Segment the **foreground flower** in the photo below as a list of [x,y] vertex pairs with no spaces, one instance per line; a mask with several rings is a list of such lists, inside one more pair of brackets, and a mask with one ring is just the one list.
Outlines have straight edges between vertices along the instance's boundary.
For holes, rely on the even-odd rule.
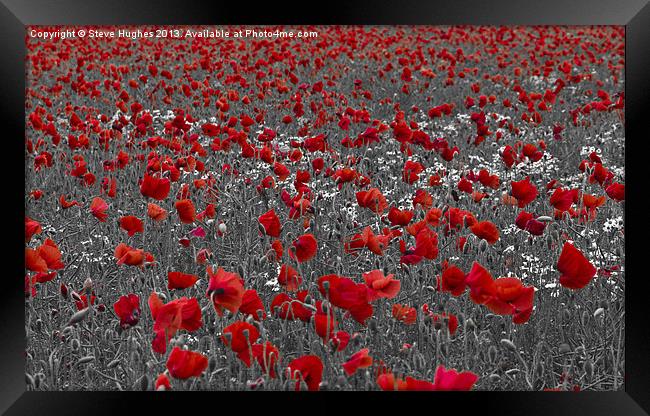
[[169,193],[170,189],[170,180],[167,178],[157,178],[146,174],[140,186],[140,191],[143,196],[152,198],[156,200],[162,200],[166,199]]
[[276,214],[274,209],[272,209],[267,212],[259,217],[258,220],[263,229],[265,234],[272,237],[276,238],[280,236],[281,228],[281,224],[279,219]]
[[390,274],[384,277],[384,273],[380,270],[373,270],[362,275],[362,276],[368,287],[368,301],[371,302],[377,299],[384,298],[391,299],[396,297],[400,289],[401,284],[399,280],[393,279],[394,275]]
[[102,199],[96,196],[92,201],[90,206],[90,210],[91,214],[97,218],[101,222],[105,222],[107,218],[108,214],[105,212],[108,208],[108,204]]
[[182,199],[184,200],[176,201],[175,206],[177,211],[181,222],[185,224],[192,224],[196,219],[196,211],[192,201],[186,199]]
[[252,354],[261,368],[263,372],[273,378],[277,378],[276,366],[279,361],[279,350],[270,342],[267,341],[263,344],[256,344],[252,345]]
[[215,308],[219,315],[223,315],[223,309],[227,309],[234,314],[242,304],[244,292],[244,283],[240,276],[236,273],[226,272],[223,268],[219,267],[216,274],[210,266],[206,269],[210,279],[208,285],[207,296],[211,298]]
[[125,329],[136,325],[139,321],[141,311],[140,308],[140,301],[138,296],[134,294],[128,294],[130,295],[121,296],[114,305],[114,310],[120,321],[120,326]]
[[179,272],[168,272],[168,289],[185,289],[190,287],[194,285],[198,280],[198,276],[192,274],[188,274]]
[[291,258],[301,263],[309,260],[313,258],[316,254],[318,246],[317,241],[312,234],[304,234],[294,241],[292,245],[293,250],[289,250],[289,254]]
[[565,242],[559,260],[558,258],[557,268],[561,275],[559,280],[561,285],[570,289],[576,290],[585,287],[595,275],[597,270],[581,252],[568,242]]
[[511,182],[512,196],[517,199],[519,208],[522,208],[527,205],[535,199],[538,195],[538,191],[536,187],[530,182],[530,178],[526,177],[524,180],[516,182],[515,181]]
[[259,337],[260,334],[258,329],[254,326],[246,322],[240,321],[236,321],[222,330],[223,334],[221,338],[225,345],[229,346],[245,364],[249,368],[251,364],[252,346]]
[[486,240],[490,244],[495,244],[499,239],[499,231],[496,226],[492,222],[488,221],[481,221],[471,226],[470,229],[474,235],[476,235],[478,238]]
[[119,223],[120,221],[120,227],[127,232],[129,236],[133,236],[137,233],[142,233],[144,230],[144,225],[143,221],[134,216],[125,216],[120,218]]
[[468,371],[458,373],[455,369],[446,370],[444,366],[441,365],[437,368],[434,380],[434,390],[441,391],[470,391],[478,379],[478,374]]
[[322,379],[323,368],[323,364],[320,358],[315,355],[307,355],[295,359],[288,364],[287,369],[287,377],[296,381],[295,390],[300,392],[300,385],[302,380],[307,386],[309,391],[318,391],[320,383]]
[[415,308],[400,304],[394,304],[392,307],[392,314],[395,319],[399,321],[403,322],[408,325],[411,325],[415,323],[417,319],[417,312]]
[[171,338],[175,335],[178,330],[182,329],[193,332],[199,329],[202,325],[202,317],[200,307],[196,298],[189,299],[185,297],[171,301],[165,305],[154,291],[149,297],[148,302],[154,324],[153,329],[155,337],[152,343],[152,349],[159,354],[164,354],[167,348],[167,344]]
[[353,354],[349,360],[343,364],[343,368],[346,374],[349,376],[355,373],[358,369],[370,367],[373,363],[373,359],[368,355],[369,349],[361,349],[358,353]]
[[166,366],[169,371],[171,376],[178,379],[187,379],[191,377],[199,377],[208,366],[208,361],[207,357],[200,353],[194,352],[187,350],[183,350],[178,347],[174,347],[167,360]]

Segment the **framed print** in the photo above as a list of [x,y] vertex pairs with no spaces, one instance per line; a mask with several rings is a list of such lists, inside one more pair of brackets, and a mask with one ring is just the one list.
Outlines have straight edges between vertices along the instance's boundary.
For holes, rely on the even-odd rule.
[[[2,15],[6,199],[11,284],[4,294],[1,407],[8,415],[129,411],[140,400],[183,411],[197,400],[238,403],[245,411],[276,409],[367,410],[367,406],[443,403],[462,410],[474,403],[483,411],[513,414],[645,414],[650,409],[643,263],[647,85],[650,7],[642,1],[547,3],[498,2],[327,4],[312,15],[301,5],[223,6],[210,10],[195,2],[3,2]],[[15,243],[24,229],[24,246]]]

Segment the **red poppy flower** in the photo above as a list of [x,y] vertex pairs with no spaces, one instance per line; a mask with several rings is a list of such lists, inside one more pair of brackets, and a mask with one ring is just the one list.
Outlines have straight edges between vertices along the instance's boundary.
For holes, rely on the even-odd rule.
[[527,322],[533,310],[534,287],[524,287],[519,279],[512,277],[502,277],[494,281],[494,295],[492,299],[488,300],[485,304],[486,307],[496,314],[503,315],[514,315],[513,322],[519,324]]
[[345,372],[348,376],[350,376],[355,373],[358,369],[370,367],[373,363],[373,359],[368,355],[369,349],[365,348],[352,355],[350,359],[342,365]]
[[469,193],[470,195],[473,191],[473,187],[472,182],[471,182],[464,177],[459,180],[459,181],[457,185],[458,189],[462,192]]
[[142,266],[145,260],[145,254],[144,250],[140,249],[136,249],[127,245],[124,243],[120,243],[116,248],[114,254],[118,265],[126,264],[127,265]]
[[208,365],[208,358],[200,353],[194,352],[187,350],[183,350],[178,347],[174,347],[167,360],[166,366],[169,371],[171,376],[178,379],[187,379],[191,377],[199,377],[204,372]]
[[281,228],[281,224],[279,219],[276,214],[274,209],[272,209],[267,212],[259,217],[258,220],[264,229],[265,234],[276,238],[280,236]]
[[97,218],[101,222],[105,222],[108,216],[105,212],[108,208],[108,204],[102,199],[96,196],[92,201],[90,206],[90,210],[91,214]]
[[597,196],[584,193],[583,196],[583,203],[585,208],[589,210],[594,210],[604,204],[606,200],[605,196],[603,196],[597,197]]
[[128,294],[120,297],[113,307],[116,314],[120,320],[120,326],[125,329],[136,325],[139,321],[141,311],[140,308],[140,301],[138,296],[134,294]]
[[309,391],[318,391],[322,380],[323,366],[321,359],[317,356],[313,355],[307,355],[295,359],[288,364],[287,369],[287,375],[289,379],[296,380],[295,390],[300,392],[300,387],[301,381],[304,381],[307,386]]
[[293,259],[301,263],[309,260],[313,258],[316,254],[318,246],[317,241],[312,234],[304,234],[294,241],[292,245],[294,250],[289,250],[289,256]]
[[[259,330],[254,326],[246,322],[240,321],[236,321],[222,330],[223,334],[221,338],[225,345],[229,346],[248,367],[250,368],[252,352],[251,347],[259,337]],[[224,335],[229,333],[229,336]]]
[[434,390],[441,391],[469,391],[471,389],[478,379],[478,375],[468,371],[458,373],[455,369],[446,370],[444,366],[440,365],[437,369],[434,379]]
[[73,206],[79,206],[79,204],[76,200],[70,201],[66,201],[65,196],[66,195],[61,195],[59,199],[59,203],[60,203],[62,209],[67,209],[72,207]]
[[404,305],[398,304],[394,304],[392,307],[392,314],[395,319],[399,321],[403,322],[408,325],[411,325],[415,323],[417,319],[417,312],[415,308]]
[[530,182],[530,178],[526,177],[524,180],[516,182],[515,181],[511,182],[512,196],[517,199],[519,208],[522,208],[527,205],[535,199],[538,195],[538,191],[536,187]]
[[470,288],[470,297],[476,304],[483,304],[490,300],[495,294],[495,290],[494,281],[490,273],[481,265],[477,262],[474,262],[472,268],[466,277],[465,282]]
[[211,298],[215,308],[220,315],[224,314],[222,309],[226,309],[233,313],[237,311],[243,302],[244,286],[244,280],[236,273],[227,272],[220,266],[215,274],[210,266],[206,269],[209,277],[207,296]]
[[171,338],[175,335],[178,330],[182,329],[192,332],[198,330],[202,325],[202,317],[200,307],[196,298],[189,298],[183,297],[163,304],[157,294],[153,292],[148,299],[148,303],[154,323],[153,329],[155,336],[152,342],[152,349],[159,354],[163,354],[166,352],[167,344]]
[[255,321],[259,321],[262,319],[266,319],[266,314],[263,303],[261,299],[256,290],[250,289],[245,291],[242,298],[242,302],[239,308],[239,312],[245,315],[251,315]]
[[171,390],[171,384],[169,378],[163,373],[161,373],[157,378],[155,382],[155,386],[154,386],[156,391],[166,391]]
[[368,293],[367,286],[363,284],[358,284],[346,277],[342,277],[332,274],[323,276],[318,279],[318,285],[320,293],[324,296],[335,306],[347,310],[357,322],[364,324],[367,319],[372,316],[373,310],[372,306],[368,301]]
[[498,175],[490,175],[486,169],[479,170],[478,179],[482,185],[490,188],[495,190],[499,188],[500,181]]
[[187,274],[179,272],[168,272],[168,286],[167,286],[169,290],[176,289],[185,289],[190,287],[194,285],[198,280],[198,276],[191,274]]
[[446,292],[450,292],[454,296],[460,296],[464,292],[466,287],[465,278],[465,273],[461,269],[454,265],[446,267],[442,272],[441,279],[441,290]]
[[196,216],[196,211],[194,206],[191,200],[187,199],[176,201],[175,206],[177,211],[181,222],[187,224],[191,224],[195,222]]
[[578,189],[566,190],[562,188],[556,188],[550,198],[550,204],[557,210],[564,211],[568,210],[575,201],[577,199]]
[[424,167],[421,163],[408,160],[405,164],[403,170],[402,177],[403,181],[409,184],[412,184],[419,180],[419,174],[424,171]]
[[401,284],[399,280],[393,279],[394,274],[390,274],[384,277],[384,273],[380,270],[373,270],[362,275],[362,276],[368,287],[368,301],[371,302],[377,299],[383,298],[392,299],[397,296],[400,289]]
[[273,172],[277,175],[280,182],[285,181],[290,174],[290,171],[286,166],[281,163],[277,162],[275,162],[273,166]]
[[473,234],[480,238],[486,240],[490,244],[496,243],[499,239],[499,231],[493,223],[489,221],[482,221],[477,223],[470,227]]
[[379,215],[381,215],[388,206],[386,199],[379,189],[375,188],[371,188],[370,190],[366,191],[361,191],[356,193],[356,198],[359,205],[361,207],[369,209]]
[[403,226],[407,226],[411,221],[414,215],[414,211],[404,210],[400,210],[392,206],[388,214],[388,219],[391,223],[391,225],[396,226],[396,225]]
[[431,208],[433,204],[433,199],[431,195],[426,191],[421,189],[417,189],[414,197],[412,203],[414,208],[417,208],[418,205],[422,206],[423,209],[427,210]]
[[38,251],[30,248],[25,248],[25,264],[27,269],[31,271],[38,272],[48,272],[47,263],[39,256]]
[[613,183],[607,187],[605,191],[610,198],[619,202],[624,200],[625,198],[625,185],[623,184],[617,183]]
[[27,216],[25,216],[25,243],[29,243],[34,235],[42,233],[42,228],[40,223],[34,220]]
[[586,286],[595,275],[597,270],[584,255],[584,254],[568,242],[565,242],[559,259],[557,265],[557,269],[561,274],[560,279],[560,284],[567,288],[577,290]]
[[399,378],[396,378],[392,373],[388,372],[389,373],[380,374],[377,379],[377,383],[383,391],[402,391],[407,390],[407,382]]
[[152,203],[148,203],[147,208],[147,215],[153,220],[157,222],[163,221],[167,216],[168,214],[166,210],[157,205]]
[[151,175],[145,174],[144,178],[140,186],[140,191],[143,196],[152,198],[160,201],[166,199],[169,193],[171,184],[169,178],[157,178]]
[[122,216],[119,221],[121,228],[128,232],[128,236],[132,236],[137,233],[142,233],[144,230],[144,225],[143,221],[134,216]]
[[350,334],[345,331],[339,331],[335,332],[330,340],[335,350],[339,352],[345,350],[351,338]]
[[294,268],[288,265],[283,264],[280,270],[278,277],[278,284],[286,290],[292,292],[296,291],[302,282],[302,278]]
[[[290,296],[285,293],[280,293],[274,297],[271,303],[271,310],[275,316],[285,320],[293,320],[297,319],[308,322],[314,314],[312,310],[305,307],[300,299],[291,298]],[[304,295],[302,298],[307,295],[307,290],[298,292],[298,297],[302,294]]]
[[423,257],[427,259],[435,259],[438,255],[438,237],[436,233],[431,230],[427,227],[423,227],[416,235],[416,246],[413,254]]
[[252,345],[252,354],[262,369],[263,372],[273,378],[277,378],[276,369],[276,365],[279,361],[280,358],[279,351],[273,344],[267,341],[265,343]]

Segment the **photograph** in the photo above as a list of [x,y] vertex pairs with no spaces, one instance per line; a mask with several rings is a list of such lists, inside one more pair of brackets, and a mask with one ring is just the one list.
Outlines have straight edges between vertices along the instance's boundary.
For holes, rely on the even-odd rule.
[[626,390],[626,27],[619,25],[26,25],[24,29],[24,313],[25,391],[292,391],[459,391],[622,392]]

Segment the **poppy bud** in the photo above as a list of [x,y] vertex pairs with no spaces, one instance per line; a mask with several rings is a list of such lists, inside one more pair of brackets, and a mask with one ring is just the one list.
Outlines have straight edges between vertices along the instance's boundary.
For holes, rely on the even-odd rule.
[[483,253],[487,250],[488,246],[487,240],[481,239],[479,245],[479,250],[482,254]]
[[339,387],[343,387],[347,382],[347,380],[345,376],[341,375],[340,374],[337,378],[336,382],[336,386]]
[[599,307],[600,307],[606,310],[609,308],[609,302],[606,300],[601,300],[599,303]]
[[488,358],[490,363],[493,364],[495,363],[498,352],[496,347],[493,345],[491,345],[488,350]]
[[536,369],[536,373],[537,377],[542,377],[542,376],[544,373],[544,363],[540,361],[537,365],[535,371]]
[[549,250],[552,249],[554,242],[553,237],[551,235],[547,235],[546,239],[546,243],[547,247]]
[[585,360],[584,367],[585,373],[588,379],[592,379],[594,373],[595,367],[592,361],[591,360],[587,360],[586,362]]
[[512,352],[515,352],[517,349],[515,345],[511,340],[507,339],[501,339],[501,341],[500,342],[503,347]]
[[470,317],[467,321],[466,326],[467,324],[467,330],[472,331],[476,329],[476,326],[474,322]]
[[227,230],[227,225],[226,227],[225,223],[220,223],[218,226],[218,230],[223,234],[225,234]]
[[563,312],[563,317],[564,321],[569,321],[571,317],[571,314],[569,310],[568,309],[564,309]]
[[496,382],[500,381],[501,377],[497,374],[491,374],[489,377],[490,382],[496,383]]
[[468,254],[471,248],[471,244],[468,242],[467,242],[463,245],[462,252],[464,254]]
[[566,343],[562,343],[561,345],[560,343],[559,350],[560,354],[563,354],[571,352],[571,350],[570,346]]
[[60,288],[60,292],[63,298],[66,299],[67,299],[68,294],[68,290],[67,286],[63,283],[61,283]]
[[77,353],[78,352],[80,347],[80,343],[78,339],[74,338],[76,339],[72,339],[70,346],[73,353]]
[[40,331],[42,327],[42,321],[39,317],[39,319],[37,319],[35,323],[35,327],[36,331]]
[[90,296],[90,291],[91,293],[93,283],[91,278],[87,278],[84,282],[82,290],[83,292],[84,290],[87,294],[87,296]]
[[377,321],[373,319],[369,321],[368,326],[371,331],[375,332],[378,330]]
[[32,377],[29,373],[25,373],[25,380],[27,385],[29,386],[33,386],[35,385],[35,381],[34,377]]
[[593,315],[595,318],[603,314],[605,310],[602,307],[597,309],[596,310]]

